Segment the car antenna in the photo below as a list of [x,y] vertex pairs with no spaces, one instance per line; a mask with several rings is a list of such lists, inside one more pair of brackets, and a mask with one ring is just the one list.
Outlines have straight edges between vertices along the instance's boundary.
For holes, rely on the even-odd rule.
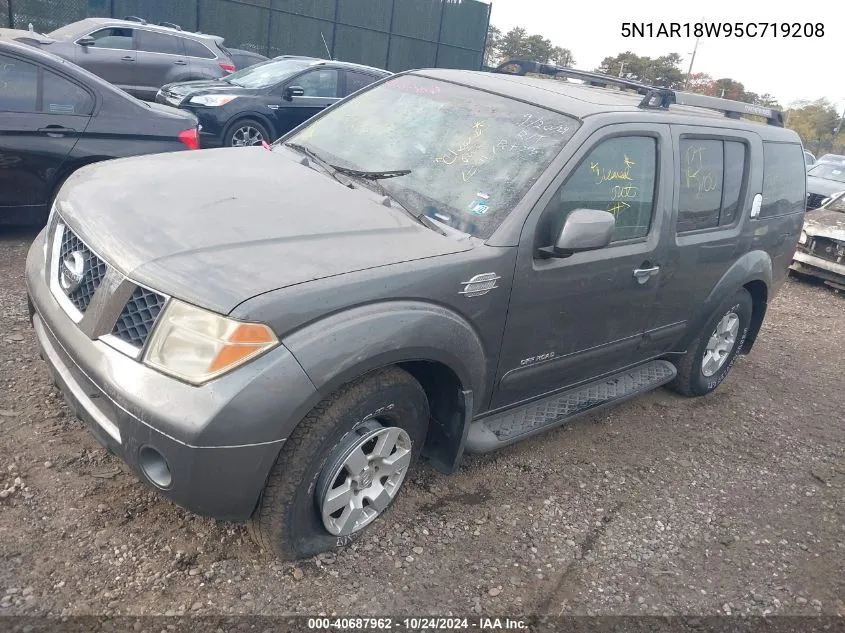
[[328,57],[329,61],[333,59],[325,38],[321,30],[321,37],[327,52]]

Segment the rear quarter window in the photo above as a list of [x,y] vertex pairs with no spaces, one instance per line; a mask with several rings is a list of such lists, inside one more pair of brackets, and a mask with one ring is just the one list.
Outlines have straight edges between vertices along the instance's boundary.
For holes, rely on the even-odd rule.
[[763,218],[803,212],[805,208],[806,184],[806,175],[802,149],[800,145],[792,143],[763,142],[764,164],[763,187],[763,198],[760,217]]

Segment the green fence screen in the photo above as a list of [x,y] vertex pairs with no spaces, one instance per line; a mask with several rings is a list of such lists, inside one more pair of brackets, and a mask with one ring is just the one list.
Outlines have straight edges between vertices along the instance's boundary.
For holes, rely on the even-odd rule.
[[115,17],[138,16],[152,23],[168,22],[178,24],[184,29],[221,35],[229,47],[247,49],[270,56],[293,54],[326,57],[384,68],[395,72],[422,67],[481,69],[491,5],[477,0],[0,0],[0,26],[21,29],[32,27],[43,34],[86,17]]

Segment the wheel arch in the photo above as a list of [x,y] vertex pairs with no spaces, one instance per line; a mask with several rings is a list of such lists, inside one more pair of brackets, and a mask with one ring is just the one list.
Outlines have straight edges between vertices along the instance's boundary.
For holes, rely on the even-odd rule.
[[[266,127],[271,134],[278,139],[278,133],[275,126],[272,122],[269,117],[259,112],[251,110],[237,113],[233,116],[226,123],[223,134],[221,139],[224,143],[232,128],[238,123],[244,120],[252,119],[256,120]],[[273,142],[268,140],[268,143]]]
[[765,314],[773,276],[773,267],[771,257],[765,251],[755,250],[747,253],[741,257],[729,268],[715,285],[703,303],[696,318],[692,320],[679,350],[685,350],[698,335],[721,302],[741,288],[745,288],[752,296],[753,310],[749,331],[740,353],[747,354],[751,349],[762,325]]
[[484,394],[488,379],[486,374],[487,356],[480,338],[469,323],[456,313],[440,306],[415,301],[393,301],[362,306],[324,318],[284,338],[283,342],[300,364],[315,386],[320,398],[325,398],[344,384],[384,367],[397,366],[408,372],[420,383],[427,395],[431,412],[429,431],[424,453],[438,470],[453,472],[459,465],[466,433],[474,408],[474,394]]

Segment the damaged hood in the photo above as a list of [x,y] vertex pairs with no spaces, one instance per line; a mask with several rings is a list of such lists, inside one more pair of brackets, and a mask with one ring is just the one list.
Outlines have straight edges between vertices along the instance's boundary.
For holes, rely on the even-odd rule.
[[845,213],[832,210],[818,209],[807,214],[804,225],[804,230],[808,235],[816,237],[824,237],[845,243]]
[[472,241],[451,239],[426,228],[398,208],[383,206],[379,197],[365,187],[351,189],[300,162],[299,156],[289,151],[267,151],[261,147],[208,150],[145,156],[101,162],[77,171],[62,188],[57,205],[66,223],[102,258],[130,278],[153,289],[221,313],[227,313],[244,300],[275,289],[361,270],[471,250]]

